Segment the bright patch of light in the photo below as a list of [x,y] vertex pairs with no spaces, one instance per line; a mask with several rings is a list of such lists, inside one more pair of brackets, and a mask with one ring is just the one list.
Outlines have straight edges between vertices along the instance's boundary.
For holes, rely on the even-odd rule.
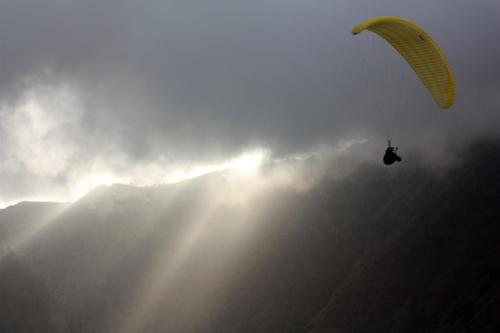
[[223,170],[234,169],[248,169],[255,168],[261,166],[269,155],[269,152],[262,150],[258,150],[256,151],[244,154],[241,156],[230,161],[221,167]]
[[87,177],[80,179],[75,186],[72,196],[76,199],[81,197],[96,187],[103,185],[110,185],[121,182],[121,179],[119,177],[109,174],[94,174]]
[[218,171],[235,170],[250,170],[255,169],[262,165],[269,160],[270,153],[268,150],[258,149],[253,151],[242,154],[242,155],[232,159],[218,163],[184,168],[180,168],[169,173],[165,178],[164,182],[168,184],[180,182],[214,172]]
[[[21,201],[31,200],[40,201],[75,201],[96,187],[118,183],[136,186],[150,186],[176,183],[216,172],[232,171],[230,183],[235,185],[226,187],[224,201],[244,202],[254,194],[271,185],[290,185],[298,189],[306,189],[310,186],[312,177],[299,168],[305,161],[312,158],[316,160],[328,160],[349,149],[352,145],[367,142],[363,139],[342,140],[335,146],[326,146],[280,158],[273,158],[270,150],[261,148],[245,151],[240,155],[224,160],[213,160],[207,163],[194,163],[172,162],[167,153],[147,161],[136,162],[111,140],[104,141],[88,136],[82,129],[81,123],[87,111],[77,91],[65,85],[47,86],[33,84],[15,104],[0,104],[0,139],[4,149],[0,153],[0,174],[4,182],[0,186],[0,206],[6,206]],[[261,173],[259,168],[264,164],[273,167],[268,168],[265,175]],[[26,181],[17,182],[18,178]],[[224,193],[221,188],[217,193]]]

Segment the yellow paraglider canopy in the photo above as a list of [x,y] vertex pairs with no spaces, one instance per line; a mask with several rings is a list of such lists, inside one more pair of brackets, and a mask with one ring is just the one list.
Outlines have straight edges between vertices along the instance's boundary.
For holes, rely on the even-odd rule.
[[426,31],[416,24],[403,18],[390,16],[384,16],[367,20],[353,28],[352,33],[354,36],[365,30],[369,30],[378,34],[387,41],[404,57],[420,78],[432,95],[437,104],[442,108],[448,108],[453,104],[455,97],[455,91],[454,82],[451,69],[443,52],[439,46]]

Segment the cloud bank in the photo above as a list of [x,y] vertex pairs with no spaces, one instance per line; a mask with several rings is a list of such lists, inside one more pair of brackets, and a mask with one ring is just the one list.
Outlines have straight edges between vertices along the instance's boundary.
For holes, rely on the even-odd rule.
[[[216,0],[209,3],[198,1],[117,1],[7,0],[0,4],[0,174],[0,201],[5,203],[26,199],[72,198],[78,192],[97,184],[121,181],[142,184],[161,182],[177,168],[191,169],[204,165],[223,164],[249,151],[266,150],[276,159],[306,154],[323,146],[335,146],[342,140],[361,139],[383,149],[384,141],[390,137],[402,147],[439,147],[452,140],[465,140],[474,136],[495,133],[499,125],[500,42],[496,36],[500,31],[499,6],[495,0],[481,0],[473,4],[462,0],[404,2],[392,0],[373,1],[238,1]],[[457,83],[457,102],[451,111],[439,110],[412,71],[384,41],[369,32],[353,38],[349,30],[364,19],[380,15],[399,15],[420,23],[440,42],[454,70]]]

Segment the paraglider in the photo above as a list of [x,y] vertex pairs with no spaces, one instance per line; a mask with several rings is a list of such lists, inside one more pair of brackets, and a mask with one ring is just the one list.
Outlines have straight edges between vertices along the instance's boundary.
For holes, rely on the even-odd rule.
[[397,161],[397,162],[401,162],[402,160],[402,158],[396,153],[398,149],[398,147],[395,147],[391,146],[391,140],[388,140],[388,146],[383,157],[383,160],[384,164],[389,165],[390,165]]
[[376,33],[390,43],[409,64],[420,78],[422,82],[428,89],[438,106],[442,108],[448,108],[452,106],[455,98],[455,87],[451,69],[443,52],[439,46],[426,31],[416,24],[403,18],[390,16],[385,16],[367,20],[353,28],[352,33],[354,36],[365,30],[369,30]]
[[[356,35],[365,30],[369,30],[377,34],[391,44],[413,69],[432,96],[438,107],[446,109],[453,105],[455,98],[455,85],[451,69],[443,52],[437,42],[422,28],[415,23],[401,17],[389,16],[384,16],[366,20],[352,29],[352,34]],[[385,164],[390,165],[396,161],[400,162],[401,158],[396,154],[397,148],[392,147],[389,140],[389,145],[385,152],[383,160]]]

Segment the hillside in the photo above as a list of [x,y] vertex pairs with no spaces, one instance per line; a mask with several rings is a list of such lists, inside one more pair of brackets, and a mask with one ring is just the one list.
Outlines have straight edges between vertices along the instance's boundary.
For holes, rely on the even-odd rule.
[[[175,185],[141,188],[118,185],[97,188],[79,201],[54,211],[52,205],[40,204],[36,214],[13,213],[13,209],[29,211],[27,206],[15,206],[0,211],[0,227],[38,225],[44,220],[43,226],[20,247],[13,249],[15,257],[43,283],[56,304],[49,309],[61,309],[69,332],[430,332],[497,332],[500,328],[497,314],[500,310],[500,184],[500,144],[484,139],[458,151],[456,163],[436,171],[409,157],[401,167],[388,168],[378,164],[362,164],[340,179],[328,177],[308,191],[297,191],[285,186],[267,188],[243,202],[221,198],[222,189],[230,185],[232,178],[226,173],[216,173]],[[3,241],[6,247],[12,238],[5,237]]]

